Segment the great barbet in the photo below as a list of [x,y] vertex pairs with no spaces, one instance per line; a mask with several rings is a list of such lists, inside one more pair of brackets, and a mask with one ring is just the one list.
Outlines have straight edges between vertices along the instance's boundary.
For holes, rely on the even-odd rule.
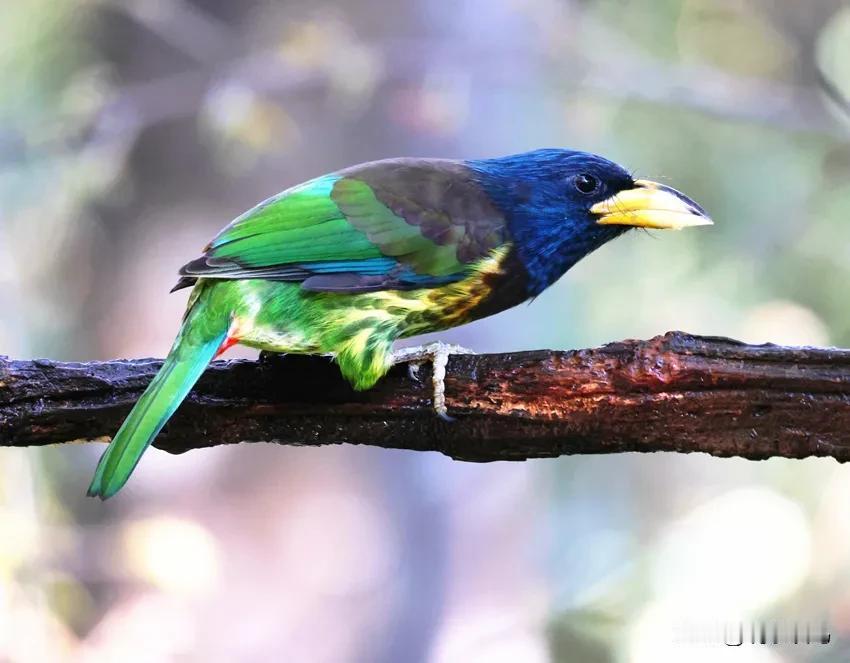
[[[398,158],[362,164],[308,181],[269,198],[230,223],[207,246],[200,257],[183,266],[176,289],[193,286],[182,325],[163,366],[126,419],[100,460],[88,494],[108,498],[122,488],[146,449],[194,385],[211,360],[236,343],[276,352],[333,355],[344,377],[358,390],[370,389],[398,359],[391,349],[397,339],[443,330],[503,311],[538,295],[586,255],[631,228],[675,229],[712,223],[705,211],[688,197],[666,185],[633,178],[625,168],[591,153],[558,149],[543,149],[507,157],[473,160]],[[446,415],[440,383],[435,388],[435,409]]]

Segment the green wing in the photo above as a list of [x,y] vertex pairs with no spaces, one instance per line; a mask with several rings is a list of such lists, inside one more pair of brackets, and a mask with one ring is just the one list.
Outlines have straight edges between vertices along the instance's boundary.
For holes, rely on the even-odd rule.
[[184,266],[180,273],[186,278],[258,279],[298,281],[308,290],[358,292],[385,289],[404,289],[435,286],[463,278],[472,264],[506,242],[505,221],[464,165],[454,161],[401,159],[366,164],[307,182],[265,201],[227,226],[207,247],[203,256]]

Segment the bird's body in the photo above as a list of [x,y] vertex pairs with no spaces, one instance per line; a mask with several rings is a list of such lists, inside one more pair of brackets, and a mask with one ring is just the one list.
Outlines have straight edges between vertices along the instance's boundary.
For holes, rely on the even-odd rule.
[[[509,308],[539,294],[581,258],[632,226],[677,227],[708,222],[703,212],[690,200],[665,186],[635,182],[624,169],[596,155],[560,150],[540,150],[501,159],[469,161],[398,159],[364,164],[321,177],[278,194],[239,217],[216,236],[201,257],[185,265],[176,289],[194,285],[182,327],[164,365],[104,454],[89,492],[107,498],[125,483],[143,452],[191,388],[210,360],[235,343],[278,352],[334,355],[345,378],[357,389],[371,388],[392,366],[392,344],[398,339],[450,328]],[[641,196],[664,201],[665,209],[655,209]]]
[[193,296],[203,300],[210,314],[229,320],[228,331],[220,351],[236,343],[263,350],[286,353],[334,355],[344,376],[359,390],[370,388],[391,367],[390,356],[393,342],[399,339],[442,330],[468,322],[509,307],[508,300],[496,303],[492,288],[504,274],[501,263],[505,249],[477,262],[464,279],[437,287],[355,293],[315,292],[304,290],[299,284],[255,279],[218,281],[204,279],[197,284]]

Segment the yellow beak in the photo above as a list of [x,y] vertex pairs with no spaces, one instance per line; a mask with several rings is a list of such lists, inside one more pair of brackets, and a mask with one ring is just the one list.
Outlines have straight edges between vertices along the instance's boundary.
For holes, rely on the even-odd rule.
[[591,207],[591,213],[599,216],[597,223],[604,225],[625,225],[637,227],[678,230],[685,227],[710,225],[714,223],[702,208],[685,195],[668,186],[647,180],[636,180],[634,188],[621,191],[615,195]]

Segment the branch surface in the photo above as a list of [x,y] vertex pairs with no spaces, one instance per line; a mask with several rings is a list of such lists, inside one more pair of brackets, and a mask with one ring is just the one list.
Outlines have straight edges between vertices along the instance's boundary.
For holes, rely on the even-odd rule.
[[[492,355],[452,356],[447,367],[447,406],[456,421],[446,423],[435,416],[431,405],[430,366],[423,366],[416,381],[403,366],[396,367],[370,392],[353,392],[328,358],[264,355],[258,360],[215,361],[153,445],[172,453],[239,441],[263,441],[294,445],[363,444],[391,448],[438,451],[457,459],[476,461],[513,460],[581,453],[676,451],[751,458],[827,456],[850,461],[850,350],[747,345],[733,340],[672,332],[647,341],[629,340],[577,351],[539,351]],[[0,357],[0,446],[35,446],[87,440],[108,441],[161,365],[161,360],[150,359],[68,364],[44,360],[18,361]]]

